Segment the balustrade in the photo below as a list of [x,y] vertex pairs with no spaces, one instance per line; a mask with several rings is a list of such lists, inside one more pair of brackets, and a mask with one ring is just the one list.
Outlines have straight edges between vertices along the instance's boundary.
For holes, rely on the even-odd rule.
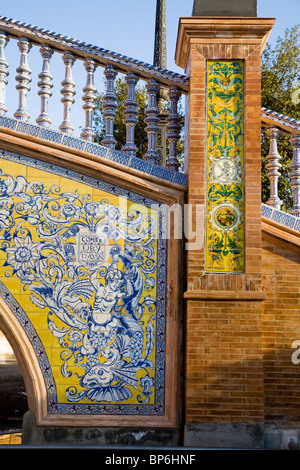
[[63,56],[63,60],[65,65],[65,77],[62,83],[63,89],[62,87],[61,94],[64,96],[61,100],[64,105],[64,119],[62,123],[59,128],[63,133],[71,134],[74,129],[71,123],[70,116],[71,111],[71,107],[74,102],[73,96],[77,93],[74,91],[75,83],[72,78],[72,67],[76,59],[74,55],[69,52],[65,52]]
[[105,69],[104,73],[106,78],[107,84],[106,94],[104,96],[104,104],[103,106],[104,110],[103,114],[106,122],[106,132],[105,137],[102,141],[102,145],[106,146],[111,149],[115,149],[116,141],[114,137],[114,123],[116,115],[116,110],[118,106],[116,96],[114,92],[114,83],[117,73],[115,69],[112,65],[108,65]]
[[170,144],[169,158],[167,164],[168,168],[178,172],[179,162],[176,156],[177,156],[177,144],[180,137],[180,118],[178,112],[178,102],[181,95],[180,90],[176,87],[170,87],[169,92],[170,101],[171,105],[169,117],[167,118],[168,122],[167,129],[167,134]]
[[294,135],[291,139],[291,144],[293,148],[293,157],[292,162],[290,166],[290,170],[289,176],[291,180],[291,187],[293,191],[293,206],[291,212],[294,216],[300,217],[300,135]]
[[131,72],[126,75],[126,81],[128,88],[128,93],[127,98],[125,102],[125,110],[124,112],[126,117],[124,121],[126,128],[126,143],[122,150],[125,153],[129,155],[135,156],[138,149],[137,148],[134,142],[134,130],[136,125],[138,121],[138,104],[135,98],[135,88],[138,82],[138,78],[136,74]]
[[[181,95],[188,93],[188,77],[129,58],[61,35],[19,23],[0,16],[0,118],[12,116],[18,121],[30,121],[30,115],[27,109],[27,99],[29,99],[30,84],[34,76],[29,65],[30,52],[33,47],[39,47],[42,64],[36,81],[40,100],[40,108],[36,123],[42,128],[50,128],[53,118],[48,113],[48,103],[53,97],[54,78],[51,72],[53,55],[62,57],[64,68],[64,76],[62,81],[61,100],[63,107],[63,122],[58,126],[62,134],[73,135],[74,127],[71,118],[71,111],[75,100],[76,90],[75,71],[73,67],[76,61],[81,63],[86,77],[81,96],[83,125],[79,138],[92,143],[95,138],[95,131],[93,117],[97,95],[101,91],[97,87],[103,80],[96,74],[101,68],[106,81],[106,87],[103,100],[103,114],[105,122],[105,134],[101,144],[113,152],[116,147],[115,123],[118,104],[115,92],[115,83],[117,76],[123,76],[127,87],[127,95],[124,105],[124,125],[126,129],[126,141],[121,150],[123,154],[122,161],[136,157],[137,149],[135,136],[139,112],[136,96],[136,88],[139,82],[144,82],[148,98],[148,105],[145,112],[145,128],[148,144],[143,159],[152,165],[163,164],[173,172],[178,172],[180,166],[177,149],[181,134],[180,117],[178,111],[178,105]],[[266,128],[270,144],[266,167],[266,174],[270,182],[270,194],[267,204],[280,211],[282,204],[277,187],[281,177],[281,157],[278,151],[277,140],[280,133],[290,136],[290,141],[293,151],[288,176],[293,202],[291,213],[300,218],[300,122],[266,109],[262,107],[262,126]],[[5,98],[8,82],[10,53],[18,54],[19,59],[18,63],[15,89],[18,94],[18,109],[13,113],[9,113]],[[168,146],[168,157],[165,159],[165,150]],[[6,46],[10,41],[9,54]],[[17,45],[13,50],[12,43]]]
[[156,81],[151,79],[146,83],[146,88],[148,92],[149,97],[149,101],[148,106],[146,112],[147,117],[144,119],[147,124],[146,131],[148,135],[148,149],[145,155],[145,159],[153,163],[158,163],[160,158],[158,153],[156,150],[156,140],[159,129],[158,125],[159,121],[159,110],[157,104],[157,96],[159,89],[159,87]]
[[93,141],[95,134],[93,130],[93,111],[95,107],[94,103],[96,98],[96,88],[94,85],[94,73],[96,69],[97,65],[94,60],[89,58],[85,60],[84,64],[87,74],[87,78],[86,85],[83,89],[84,93],[85,93],[82,98],[85,103],[82,108],[85,109],[86,115],[85,124],[85,128],[81,134],[81,137],[89,141]]
[[290,188],[290,192],[293,198],[292,206],[290,213],[296,217],[300,217],[300,122],[296,120],[267,109],[262,108],[262,124],[266,129],[266,133],[269,138],[269,151],[266,157],[267,163],[265,167],[267,171],[266,174],[270,182],[270,197],[265,203],[275,209],[280,210],[283,203],[279,197],[278,192],[278,185],[279,181],[283,176],[280,171],[283,166],[279,162],[282,158],[278,151],[278,145],[277,147],[278,138],[281,133],[286,135],[291,146],[291,151],[292,155],[288,170],[288,180],[286,186]]
[[279,161],[281,157],[278,152],[277,145],[277,140],[280,133],[279,129],[276,127],[271,127],[265,132],[268,134],[270,142],[270,150],[268,156],[266,157],[268,161],[266,168],[268,171],[267,175],[270,181],[270,196],[267,202],[267,204],[272,206],[277,209],[280,209],[282,202],[278,196],[278,178],[281,176],[278,170],[282,167]]
[[[42,29],[19,23],[4,17],[0,17],[0,116],[13,116],[19,121],[29,121],[30,115],[27,109],[27,99],[29,99],[30,83],[35,78],[29,66],[29,51],[38,46],[42,63],[36,82],[40,99],[40,111],[34,122],[43,128],[51,128],[53,119],[48,110],[49,101],[53,98],[54,77],[51,72],[53,55],[62,55],[65,73],[61,85],[63,121],[58,127],[62,133],[72,136],[75,129],[71,117],[71,112],[77,90],[74,64],[77,60],[82,62],[86,73],[86,80],[81,97],[83,102],[81,139],[93,142],[95,137],[93,117],[98,90],[96,85],[102,81],[95,75],[98,68],[102,68],[107,83],[103,101],[103,115],[105,122],[105,134],[101,144],[113,152],[116,148],[115,129],[115,121],[118,104],[114,89],[116,77],[123,73],[127,87],[127,97],[124,104],[124,123],[126,130],[126,141],[121,150],[128,158],[135,157],[138,151],[135,140],[136,127],[139,111],[136,99],[136,87],[139,81],[143,81],[148,94],[148,104],[145,114],[146,131],[148,146],[143,159],[153,164],[165,164],[170,170],[177,172],[180,165],[177,154],[177,144],[181,130],[177,106],[180,95],[188,92],[188,80],[185,76],[157,67],[78,41]],[[13,53],[19,53],[19,64],[16,78],[17,84],[15,88],[18,93],[18,109],[12,114],[8,111],[5,96],[8,80],[9,60],[7,46],[9,41],[18,44]],[[164,119],[162,124],[162,89],[164,99],[169,99],[169,106],[164,106]],[[165,150],[169,148],[169,157],[166,164]],[[169,141],[168,147],[165,142],[161,142],[162,138]],[[165,153],[162,159],[162,147]],[[13,50],[10,44],[10,55]]]

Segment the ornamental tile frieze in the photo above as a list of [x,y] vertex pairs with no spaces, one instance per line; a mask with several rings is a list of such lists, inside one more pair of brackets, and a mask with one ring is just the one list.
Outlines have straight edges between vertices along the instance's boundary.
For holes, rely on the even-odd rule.
[[244,93],[243,89],[244,83],[243,62],[231,61],[214,62],[210,61],[208,65],[207,88],[207,211],[206,234],[206,271],[211,272],[228,272],[239,273],[244,272],[244,166],[243,162],[244,156]]

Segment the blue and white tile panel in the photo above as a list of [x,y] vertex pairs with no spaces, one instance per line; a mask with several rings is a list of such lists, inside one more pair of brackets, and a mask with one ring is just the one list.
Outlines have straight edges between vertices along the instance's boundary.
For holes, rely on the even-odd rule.
[[106,159],[123,165],[128,168],[136,169],[142,172],[179,185],[185,187],[187,184],[187,179],[185,174],[179,172],[175,172],[159,165],[148,162],[136,157],[128,156],[122,152],[109,149],[96,143],[92,143],[79,138],[73,137],[60,132],[44,128],[40,126],[31,124],[17,120],[13,118],[9,118],[5,116],[0,116],[0,126],[7,128],[49,141],[59,144],[61,144],[73,149],[77,149],[85,152],[99,156]]
[[280,210],[274,208],[265,204],[262,204],[262,217],[269,220],[270,221],[278,224],[282,226],[300,233],[300,218],[298,218],[290,214]]

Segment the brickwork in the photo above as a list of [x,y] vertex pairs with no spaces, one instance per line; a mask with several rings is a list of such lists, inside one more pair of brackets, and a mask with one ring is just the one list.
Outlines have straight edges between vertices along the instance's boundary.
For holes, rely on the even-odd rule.
[[281,239],[264,233],[263,242],[263,287],[267,297],[263,304],[263,333],[264,367],[265,420],[285,424],[300,424],[300,397],[299,393],[300,381],[300,364],[293,364],[292,355],[297,350],[292,347],[294,341],[300,340],[300,312],[299,297],[300,275],[300,246],[293,245],[289,240],[285,241],[284,238],[288,239],[288,234],[284,234]]
[[183,18],[180,23],[177,47],[177,64],[184,67],[190,78],[189,117],[187,141],[189,150],[188,159],[188,203],[193,204],[206,204],[205,160],[206,156],[206,80],[208,60],[229,60],[236,59],[244,61],[245,86],[244,90],[245,120],[244,152],[245,156],[245,275],[205,273],[204,248],[187,252],[186,332],[186,423],[230,423],[235,422],[262,423],[264,419],[264,397],[262,331],[262,302],[264,294],[261,288],[261,263],[262,259],[261,234],[261,185],[260,176],[261,156],[260,141],[261,123],[260,119],[261,95],[260,83],[261,53],[273,21],[255,18],[222,20],[215,18]]
[[254,422],[263,420],[263,372],[261,342],[262,329],[261,324],[261,304],[256,302],[203,302],[194,301],[188,303],[187,363],[186,392],[186,422],[199,421],[206,422],[235,421]]

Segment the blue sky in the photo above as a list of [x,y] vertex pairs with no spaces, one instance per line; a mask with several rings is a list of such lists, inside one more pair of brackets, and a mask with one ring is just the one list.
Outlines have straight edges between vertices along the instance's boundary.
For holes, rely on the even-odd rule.
[[[31,0],[11,0],[2,3],[0,7],[0,15],[12,18],[60,33],[149,63],[153,63],[154,34],[156,5],[156,0],[90,0],[86,2],[75,0],[51,0],[47,2]],[[291,28],[300,22],[300,0],[258,0],[258,17],[276,17],[275,26],[268,41],[275,42],[278,35],[283,36],[286,28]],[[179,17],[191,16],[193,0],[166,0],[167,32],[167,64],[169,69],[181,73],[185,72],[175,65],[174,59]],[[62,109],[60,92],[64,69],[60,55],[55,53],[51,61],[51,71],[54,76],[53,96],[49,102],[49,114],[53,121],[52,128],[57,128],[61,122]],[[6,100],[9,110],[8,115],[12,117],[17,107],[17,94],[15,88],[15,71],[19,64],[19,52],[16,45],[16,41],[11,40],[7,47],[6,57],[9,63],[9,83],[6,89]],[[27,99],[28,109],[31,115],[29,122],[34,123],[39,113],[40,99],[37,93],[37,76],[41,69],[41,59],[37,46],[30,51],[29,64],[33,72],[30,92]],[[79,135],[79,127],[84,121],[82,106],[82,90],[86,75],[82,71],[82,61],[76,61],[73,70],[73,77],[77,85],[77,92],[71,114],[72,122],[76,129],[73,135]],[[95,84],[99,90],[103,84],[101,71],[96,71]]]

